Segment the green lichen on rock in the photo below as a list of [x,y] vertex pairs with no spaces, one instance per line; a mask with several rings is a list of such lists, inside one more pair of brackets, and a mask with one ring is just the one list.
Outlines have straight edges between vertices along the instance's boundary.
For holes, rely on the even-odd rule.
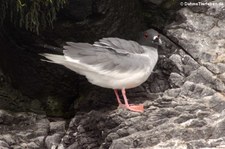
[[44,28],[48,26],[49,26],[53,27],[53,23],[56,19],[56,15],[59,10],[67,3],[67,0],[31,0],[33,1],[27,0],[6,0],[4,1],[0,1],[0,23],[2,24],[6,18],[11,21],[11,22],[17,26],[24,28],[29,31],[39,33],[40,28]]
[[43,109],[40,104],[39,100],[36,99],[32,100],[28,97],[24,95],[18,90],[13,88],[10,84],[10,82],[11,82],[9,78],[5,77],[1,71],[0,69],[0,109],[11,110],[9,111],[17,112],[26,111],[30,111],[42,114],[44,113]]
[[57,97],[50,96],[47,98],[46,107],[47,105],[46,110],[47,115],[52,116],[62,116],[64,115],[63,110],[62,99],[57,98]]
[[74,115],[73,103],[72,105],[70,101],[70,100],[65,98],[59,97],[52,95],[53,96],[48,96],[46,100],[44,102],[42,98],[42,104],[45,105],[44,111],[46,112],[46,115],[53,117],[60,117],[69,118]]

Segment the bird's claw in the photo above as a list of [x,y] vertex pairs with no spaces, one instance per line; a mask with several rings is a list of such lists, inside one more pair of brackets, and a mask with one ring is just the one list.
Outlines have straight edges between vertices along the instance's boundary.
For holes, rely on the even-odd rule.
[[119,104],[118,108],[120,108],[129,109],[130,111],[139,112],[144,112],[144,105],[143,104],[137,105],[132,105],[134,104],[126,106],[125,104]]

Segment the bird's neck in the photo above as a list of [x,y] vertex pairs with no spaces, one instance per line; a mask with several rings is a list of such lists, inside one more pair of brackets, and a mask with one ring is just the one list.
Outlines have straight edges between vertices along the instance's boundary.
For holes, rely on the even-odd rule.
[[158,60],[158,52],[157,48],[145,46],[142,46],[145,51],[146,56],[148,56],[153,66],[154,65],[155,65]]

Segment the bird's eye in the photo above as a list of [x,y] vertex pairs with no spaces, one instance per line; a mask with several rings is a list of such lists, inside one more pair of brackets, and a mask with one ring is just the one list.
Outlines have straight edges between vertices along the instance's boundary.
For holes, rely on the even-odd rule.
[[144,35],[145,38],[148,38],[148,33],[145,32]]

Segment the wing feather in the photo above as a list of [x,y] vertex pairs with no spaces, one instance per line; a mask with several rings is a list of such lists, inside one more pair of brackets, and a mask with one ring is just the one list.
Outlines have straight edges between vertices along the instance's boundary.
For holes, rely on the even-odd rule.
[[[79,67],[79,68],[83,67],[85,68],[84,70],[90,71],[94,71],[97,73],[107,73],[114,72],[116,71],[121,73],[126,72],[133,71],[137,71],[143,68],[144,67],[143,63],[148,63],[149,59],[145,56],[143,56],[144,50],[138,43],[131,41],[127,41],[122,39],[116,38],[104,38],[92,45],[87,43],[81,43],[67,42],[67,45],[63,47],[65,50],[63,52],[68,61],[74,63],[74,68]],[[71,59],[73,60],[75,61],[71,61]]]
[[127,40],[116,38],[102,38],[104,39],[100,39],[99,42],[95,42],[95,44],[93,45],[99,46],[112,48],[113,49],[120,53],[131,53],[135,54],[135,53],[139,54],[144,53],[144,50],[143,49],[137,42],[133,41]]

